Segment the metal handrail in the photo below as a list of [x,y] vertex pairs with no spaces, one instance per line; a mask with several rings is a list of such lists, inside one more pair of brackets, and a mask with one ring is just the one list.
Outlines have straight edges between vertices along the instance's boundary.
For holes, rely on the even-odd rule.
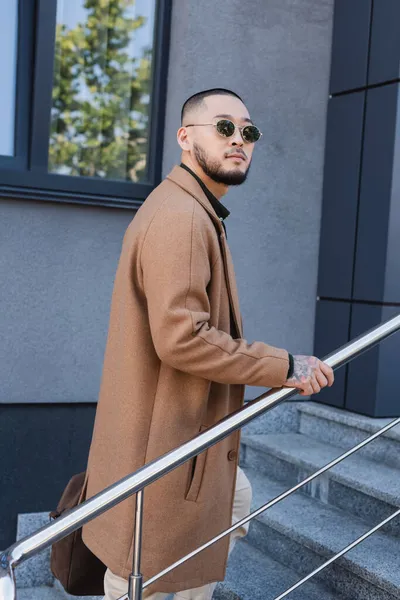
[[[134,473],[122,479],[60,517],[54,522],[47,525],[12,545],[0,555],[0,600],[15,600],[16,596],[14,569],[17,565],[71,533],[86,523],[158,479],[209,447],[215,444],[260,415],[299,392],[295,388],[283,388],[276,391],[272,390],[265,393],[182,445],[145,465]],[[400,314],[399,314],[356,338],[322,360],[335,370],[371,348],[400,329]]]
[[156,575],[146,581],[143,585],[143,589],[185,562],[235,530],[241,527],[261,514],[303,487],[353,454],[400,423],[400,416],[352,448],[346,451],[312,474],[303,480],[257,509],[233,525],[180,559]]

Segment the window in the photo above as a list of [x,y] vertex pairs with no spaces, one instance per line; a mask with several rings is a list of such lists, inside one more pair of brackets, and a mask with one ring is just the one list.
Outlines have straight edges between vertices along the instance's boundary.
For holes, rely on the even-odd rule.
[[171,0],[18,0],[1,0],[0,15],[7,12],[7,18],[0,21],[1,70],[6,89],[2,114],[9,116],[1,126],[0,165],[0,193],[4,196],[23,197],[124,206],[139,205],[160,180],[162,141]]
[[2,82],[2,94],[0,94],[0,113],[3,117],[0,121],[0,155],[10,156],[14,156],[15,114],[16,84],[17,50],[17,0],[3,0],[0,4],[0,21],[2,30],[2,34],[0,38],[0,78]]

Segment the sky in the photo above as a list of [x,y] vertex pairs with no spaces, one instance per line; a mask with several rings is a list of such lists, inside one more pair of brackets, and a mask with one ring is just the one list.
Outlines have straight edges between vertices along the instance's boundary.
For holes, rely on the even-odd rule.
[[[156,0],[136,0],[132,5],[126,9],[126,14],[127,18],[136,18],[139,16],[145,17],[145,24],[133,32],[131,41],[128,47],[128,52],[131,57],[142,57],[144,47],[152,47],[153,41],[155,10]],[[57,23],[66,25],[71,29],[75,27],[78,23],[85,23],[87,16],[87,11],[84,7],[85,0],[58,0],[57,7]],[[83,82],[80,89],[80,97],[90,100],[91,95]]]
[[[152,46],[154,24],[155,0],[136,0],[133,6],[126,11],[128,17],[133,18],[140,16],[146,16],[146,24],[134,32],[134,36],[130,45],[132,56],[141,56],[143,46]],[[70,28],[74,27],[80,22],[85,22],[87,11],[83,8],[84,0],[58,0],[57,17],[57,23],[64,23]],[[10,0],[6,0],[8,3]]]

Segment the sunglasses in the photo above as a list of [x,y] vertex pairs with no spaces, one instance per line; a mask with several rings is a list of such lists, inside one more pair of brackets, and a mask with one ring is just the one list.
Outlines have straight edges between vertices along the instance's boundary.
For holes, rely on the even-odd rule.
[[184,127],[201,126],[206,126],[210,125],[215,126],[218,133],[222,136],[228,138],[234,135],[236,128],[238,128],[244,141],[249,143],[253,143],[259,140],[262,134],[256,126],[252,125],[247,125],[242,127],[238,126],[230,120],[226,119],[222,119],[215,123],[201,124],[189,124]]

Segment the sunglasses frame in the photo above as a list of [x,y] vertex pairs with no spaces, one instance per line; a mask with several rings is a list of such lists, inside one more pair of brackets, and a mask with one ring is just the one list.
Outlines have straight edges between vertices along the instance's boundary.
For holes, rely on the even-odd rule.
[[[217,132],[221,137],[228,138],[233,136],[237,128],[238,129],[244,142],[247,143],[255,143],[260,140],[261,136],[263,135],[261,131],[254,125],[250,124],[243,126],[239,126],[229,119],[219,119],[216,123],[196,124],[188,124],[183,127],[202,126],[212,126],[216,127]],[[258,139],[251,142],[245,139],[243,135],[243,130],[248,127],[256,127],[260,135]],[[231,135],[226,135],[222,133],[218,130],[218,123],[223,122],[229,121],[228,122],[233,124],[235,129]]]

